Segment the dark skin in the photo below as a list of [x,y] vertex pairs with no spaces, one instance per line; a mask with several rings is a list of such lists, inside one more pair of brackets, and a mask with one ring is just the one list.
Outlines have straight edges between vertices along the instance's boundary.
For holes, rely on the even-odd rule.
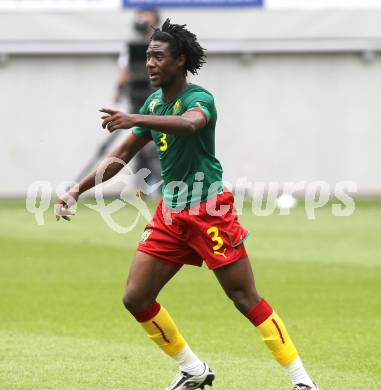
[[[126,289],[123,299],[125,307],[133,313],[143,311],[155,300],[161,290],[180,269],[164,263],[154,257],[145,253],[137,251],[130,268]],[[196,111],[187,112],[180,116],[155,116],[151,115],[127,114],[103,107],[100,111],[104,113],[102,126],[110,132],[120,129],[128,129],[135,126],[139,126],[179,136],[188,136],[205,127],[206,123],[203,115]],[[156,41],[151,41],[148,48],[146,65],[149,77],[153,87],[162,88],[164,101],[169,102],[181,93],[187,86],[186,78],[184,72],[185,58],[183,54],[176,58],[172,57],[167,43]],[[213,271],[226,294],[233,302],[239,311],[245,314],[254,306],[260,302],[261,298],[256,290],[253,273],[249,259],[245,258]],[[137,152],[149,141],[142,138],[131,136],[109,156],[117,157],[128,163]],[[96,170],[81,181],[78,188],[71,190],[60,199],[59,206],[68,207],[73,201],[77,201],[80,194],[95,186]],[[117,163],[113,163],[108,166],[102,181],[108,180],[119,172],[123,166]],[[60,217],[71,220],[68,216],[61,216],[57,212],[57,221]],[[101,164],[107,163],[105,159]]]
[[[131,114],[127,114],[107,108],[102,108],[100,111],[106,114],[100,118],[103,119],[102,127],[110,132],[120,129],[126,129],[138,126],[176,135],[190,135],[202,128],[206,125],[205,118],[201,113],[193,111],[187,112],[180,116],[160,116]],[[169,44],[158,41],[151,41],[148,48],[146,66],[147,70],[152,86],[156,88],[162,87],[164,101],[168,102],[173,99],[187,87],[186,79],[184,74],[185,56],[181,55],[174,60],[169,50]]]

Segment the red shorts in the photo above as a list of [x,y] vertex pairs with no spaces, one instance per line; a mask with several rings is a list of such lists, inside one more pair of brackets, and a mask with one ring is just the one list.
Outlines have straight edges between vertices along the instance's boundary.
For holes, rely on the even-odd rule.
[[[138,250],[179,268],[185,264],[201,266],[204,260],[210,269],[215,269],[247,257],[246,251],[243,242],[248,235],[248,231],[241,226],[234,212],[234,197],[230,191],[225,191],[210,200],[201,202],[199,206],[176,212],[166,208],[162,200],[158,204],[153,218],[144,231],[138,245]],[[209,215],[208,209],[219,211],[221,206],[228,210],[223,216]],[[210,205],[207,209],[207,201]],[[198,215],[194,215],[198,210]]]

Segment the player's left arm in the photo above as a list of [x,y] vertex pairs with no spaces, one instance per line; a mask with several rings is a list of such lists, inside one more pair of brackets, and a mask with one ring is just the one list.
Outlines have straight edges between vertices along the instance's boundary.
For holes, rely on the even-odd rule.
[[103,108],[100,111],[106,114],[100,118],[103,119],[102,127],[106,129],[106,127],[110,133],[118,129],[128,129],[136,126],[149,129],[163,133],[178,135],[190,135],[203,128],[208,124],[208,118],[204,112],[204,111],[197,109],[191,109],[187,111],[180,116],[176,115],[165,116],[130,114],[125,114],[121,112]]

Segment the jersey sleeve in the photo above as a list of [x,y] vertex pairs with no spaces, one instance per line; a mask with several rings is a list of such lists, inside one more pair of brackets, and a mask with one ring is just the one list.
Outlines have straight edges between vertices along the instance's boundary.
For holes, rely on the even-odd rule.
[[197,92],[190,95],[189,99],[186,105],[186,112],[191,111],[198,111],[202,113],[206,121],[207,124],[211,118],[211,114],[214,108],[214,101],[213,96],[207,93]]
[[[132,134],[138,137],[149,138],[147,139],[152,139],[151,131],[148,129],[142,128],[144,127],[135,126],[132,130]],[[149,101],[150,99],[148,98],[143,105],[139,110],[139,114],[144,115],[150,114],[148,109],[149,105]]]

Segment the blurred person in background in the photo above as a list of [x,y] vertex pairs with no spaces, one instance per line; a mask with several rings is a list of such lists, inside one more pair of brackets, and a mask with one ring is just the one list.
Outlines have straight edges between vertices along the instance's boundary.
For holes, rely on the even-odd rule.
[[[114,96],[114,104],[119,103],[125,99],[127,100],[129,108],[128,112],[137,113],[143,105],[147,97],[154,91],[148,78],[145,65],[146,61],[146,51],[148,47],[149,40],[155,28],[159,25],[160,19],[158,11],[153,9],[143,9],[136,12],[133,26],[138,39],[132,40],[125,45],[124,50],[119,56],[118,61],[119,72],[116,83],[116,88]],[[137,172],[142,168],[147,168],[152,172],[146,179],[149,185],[160,181],[160,169],[156,153],[155,147],[152,143],[137,154],[135,160],[135,168]]]

